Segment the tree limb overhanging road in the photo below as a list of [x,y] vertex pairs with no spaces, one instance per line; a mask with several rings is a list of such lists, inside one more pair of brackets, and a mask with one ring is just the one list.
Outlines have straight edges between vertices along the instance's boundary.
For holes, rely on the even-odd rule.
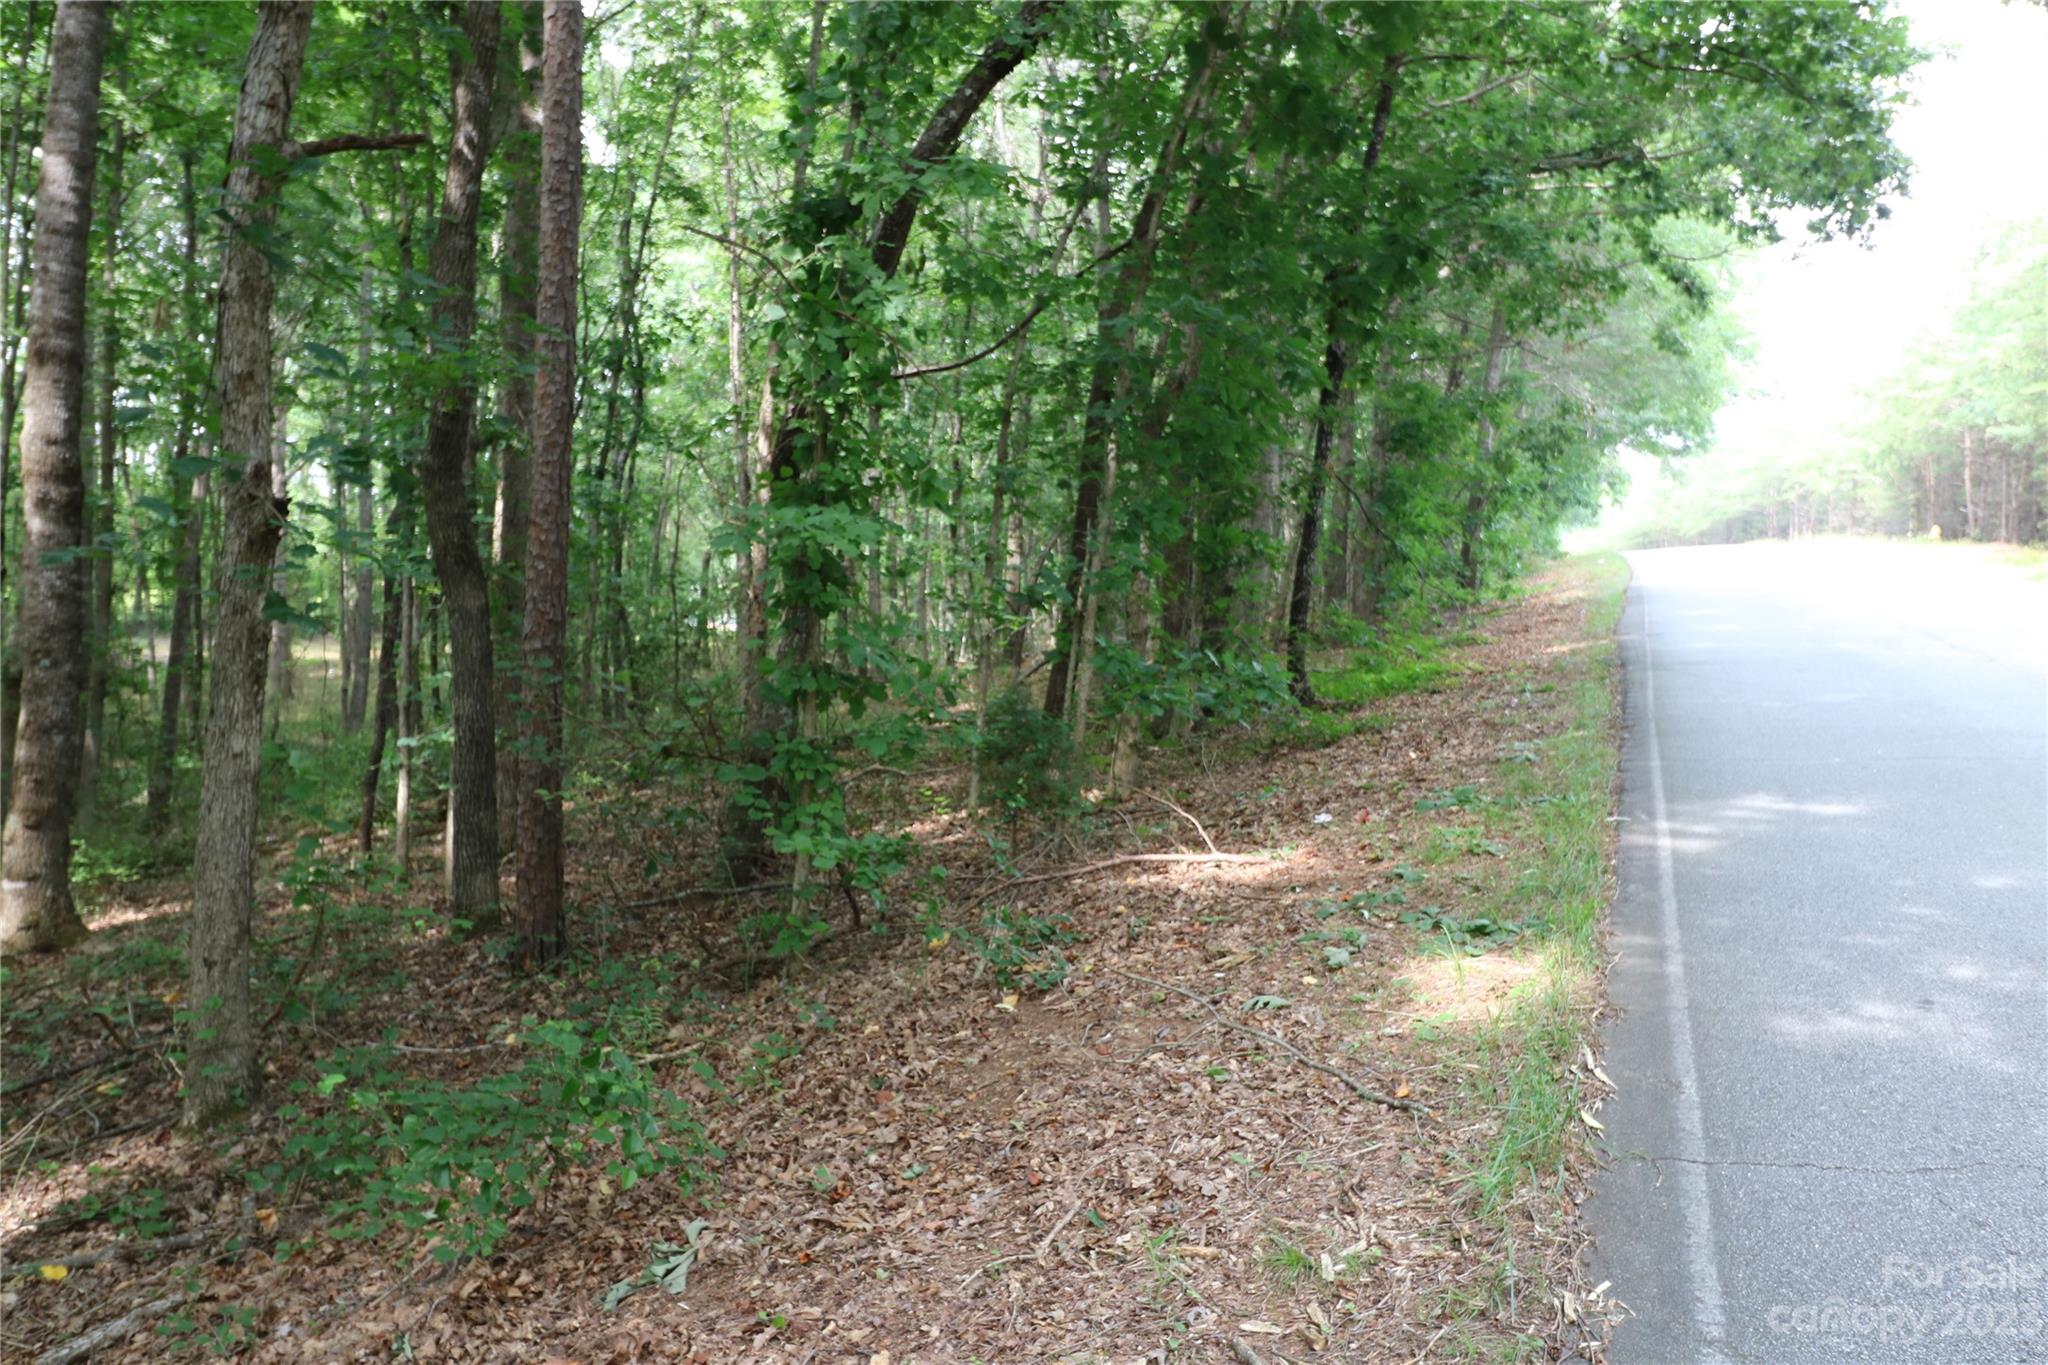
[[1597,1242],[1592,1271],[1630,1311],[1611,1342],[1613,1362],[2048,1361],[2048,588],[2021,569],[1960,547],[1823,542],[1638,552],[1622,631],[1627,717],[1607,1069],[1619,1091],[1601,1112],[1610,1163],[1588,1208]]

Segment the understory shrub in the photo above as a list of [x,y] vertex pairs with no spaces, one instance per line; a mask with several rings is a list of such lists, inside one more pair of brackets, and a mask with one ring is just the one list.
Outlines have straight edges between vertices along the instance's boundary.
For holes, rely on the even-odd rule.
[[308,1182],[327,1191],[334,1236],[372,1238],[394,1226],[435,1238],[433,1253],[440,1261],[490,1254],[507,1235],[512,1217],[534,1204],[561,1173],[598,1164],[622,1189],[669,1171],[687,1188],[701,1177],[701,1160],[718,1156],[687,1104],[595,1029],[529,1019],[509,1043],[523,1056],[518,1067],[464,1086],[403,1073],[390,1042],[338,1051],[315,1066],[315,1075],[292,1086],[297,1102],[280,1107],[279,1116],[292,1130],[278,1161],[249,1177],[259,1194]]

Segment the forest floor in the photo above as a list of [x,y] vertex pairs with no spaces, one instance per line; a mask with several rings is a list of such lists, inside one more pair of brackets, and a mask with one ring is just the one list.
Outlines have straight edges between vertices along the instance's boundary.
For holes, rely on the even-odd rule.
[[[1322,689],[1343,704],[1148,760],[1146,795],[1069,824],[980,825],[963,815],[965,772],[867,773],[853,789],[865,818],[918,839],[906,886],[936,888],[875,931],[840,930],[803,959],[743,978],[712,968],[734,956],[742,904],[668,889],[709,875],[707,822],[654,819],[682,796],[652,788],[572,812],[571,891],[586,956],[559,976],[510,980],[487,943],[454,938],[443,918],[371,880],[268,890],[262,970],[274,977],[270,1091],[316,1110],[334,1054],[369,1047],[429,1092],[459,1094],[529,1051],[536,1021],[587,1018],[595,999],[647,1071],[694,1107],[702,1179],[625,1182],[599,1165],[565,1166],[487,1256],[437,1260],[428,1229],[345,1238],[336,1194],[302,1182],[251,1190],[295,1128],[272,1109],[226,1140],[193,1140],[173,1128],[177,1076],[167,1040],[181,969],[182,886],[174,877],[114,886],[97,904],[90,943],[67,960],[8,968],[0,1186],[0,1356],[25,1360],[98,1326],[122,1322],[98,1359],[241,1353],[258,1360],[919,1362],[1597,1360],[1599,1301],[1580,1282],[1577,1207],[1603,1078],[1585,1045],[1598,1012],[1614,774],[1612,627],[1626,570],[1611,558],[1562,563],[1401,667],[1358,671],[1334,655]],[[657,1261],[688,1280],[603,1300]],[[1211,844],[1238,861],[1115,862],[1126,853],[1209,855]]]

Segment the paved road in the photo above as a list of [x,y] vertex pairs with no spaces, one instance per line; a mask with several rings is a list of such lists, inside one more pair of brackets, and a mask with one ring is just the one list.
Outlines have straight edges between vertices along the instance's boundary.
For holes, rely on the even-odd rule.
[[1592,1268],[1635,1313],[1614,1335],[1612,1363],[2048,1361],[2048,589],[1961,547],[1814,544],[1639,552],[1621,632],[1627,683],[1614,1004],[1606,1066],[1620,1092],[1601,1112],[1611,1162],[1588,1209],[1598,1244]]

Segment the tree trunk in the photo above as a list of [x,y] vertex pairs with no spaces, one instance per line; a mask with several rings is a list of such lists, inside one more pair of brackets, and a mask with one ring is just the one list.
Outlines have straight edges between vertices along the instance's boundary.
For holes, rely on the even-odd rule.
[[278,149],[287,137],[313,12],[310,0],[262,0],[239,99],[222,210],[227,222],[219,302],[217,378],[222,454],[242,467],[227,489],[206,741],[190,921],[187,1059],[183,1119],[188,1127],[206,1127],[253,1100],[260,1076],[255,1059],[249,976],[267,632],[262,607],[288,508],[273,494],[271,468],[273,273],[260,245],[277,217]]
[[498,636],[497,649],[497,811],[500,853],[514,848],[520,800],[517,736],[521,722],[522,672],[520,662],[530,505],[538,219],[540,132],[533,97],[540,59],[538,23],[524,25],[517,64],[518,82],[513,92],[515,125],[498,153],[505,175],[505,207],[499,271],[499,320],[508,373],[499,390],[500,417],[507,434],[499,451],[493,553],[496,568]]
[[1324,374],[1314,426],[1311,461],[1296,549],[1287,620],[1286,652],[1292,694],[1301,705],[1313,704],[1315,697],[1308,666],[1308,636],[1312,612],[1314,579],[1333,438],[1341,417],[1348,356],[1342,334],[1346,320],[1341,304],[1333,303],[1328,317]]
[[[1480,553],[1490,492],[1498,473],[1495,467],[1497,429],[1489,413],[1483,410],[1480,419],[1480,461],[1468,493],[1461,523],[1459,584],[1468,592],[1477,591],[1481,581]],[[1504,381],[1506,353],[1506,330],[1504,309],[1496,303],[1490,322],[1482,387],[1483,401],[1490,402]]]
[[[994,91],[1045,40],[1058,0],[1028,0],[1018,9],[1016,26],[992,39],[931,114],[904,159],[898,195],[864,231],[865,216],[845,229],[865,239],[874,276],[887,282],[897,274],[926,193],[924,176],[954,155],[967,128]],[[763,393],[760,449],[769,456],[769,476],[753,494],[759,501],[810,509],[848,506],[849,495],[820,488],[818,476],[835,457],[827,407],[797,385],[778,398],[772,353]],[[790,677],[807,680],[817,677],[824,619],[852,594],[832,579],[851,581],[842,564],[791,563],[784,583],[794,601],[824,605],[792,607],[781,622],[780,663]],[[750,747],[758,760],[772,752],[776,737],[791,728],[776,716],[785,709],[762,684],[766,665],[765,619],[760,637],[745,642],[743,692],[754,708],[747,721]],[[738,825],[741,838],[727,840],[729,866],[737,870],[759,862],[764,840],[747,802],[735,801],[728,809],[728,831]],[[797,736],[813,740],[819,720],[820,688],[804,680],[792,701]],[[754,785],[754,805],[805,800],[806,792],[779,793],[768,782]],[[769,547],[758,543],[749,573],[749,593],[762,592]],[[792,189],[794,216],[803,217],[801,184]],[[811,339],[849,355],[846,340]],[[832,287],[849,290],[851,281],[843,275]],[[857,147],[849,143],[847,161],[852,164]]]
[[[442,594],[450,649],[452,722],[448,830],[444,846],[444,886],[453,915],[481,928],[494,927],[498,917],[498,848],[493,640],[487,570],[478,546],[470,473],[477,390],[470,367],[459,359],[448,368],[453,376],[434,395],[421,474],[430,547]],[[434,349],[459,356],[469,348],[475,325],[477,223],[499,31],[499,6],[488,3],[463,6],[460,13],[467,50],[455,73],[451,133],[440,218],[430,258]]]
[[523,633],[525,688],[517,859],[516,950],[519,963],[530,970],[565,952],[563,820],[560,794],[564,779],[562,675],[566,642],[568,549],[575,391],[575,333],[582,180],[581,138],[583,17],[578,0],[545,0],[544,16],[536,351],[531,506]]
[[400,647],[397,676],[398,703],[396,708],[395,755],[397,767],[393,830],[393,853],[396,873],[402,885],[410,880],[413,794],[417,755],[417,739],[422,729],[421,699],[419,683],[419,611],[417,583],[408,576],[400,586]]
[[1974,459],[1973,432],[1966,424],[1962,432],[1962,479],[1966,536],[1973,540],[1978,538],[1979,524],[1979,512],[1974,489]]
[[100,378],[97,420],[98,489],[92,504],[92,586],[91,643],[88,655],[85,734],[78,809],[89,820],[93,813],[104,742],[105,715],[110,673],[113,667],[114,523],[115,488],[119,438],[115,400],[121,338],[115,294],[118,278],[125,150],[125,124],[114,122],[106,166],[106,191],[101,266],[102,298],[97,334],[100,352]]
[[[147,785],[145,828],[158,833],[168,826],[175,776],[180,706],[185,703],[187,690],[199,687],[193,651],[200,584],[201,528],[199,508],[206,496],[206,477],[188,481],[174,474],[181,497],[176,508],[180,526],[180,541],[177,554],[171,631],[165,669],[157,740]],[[182,414],[175,455],[180,459],[188,453],[192,415]],[[203,441],[199,448],[203,456],[209,449]]]
[[1190,68],[1178,113],[1167,131],[1145,194],[1134,216],[1126,249],[1097,314],[1097,357],[1092,367],[1078,458],[1074,514],[1068,547],[1067,600],[1059,616],[1044,702],[1046,715],[1064,716],[1076,655],[1085,645],[1089,585],[1088,570],[1095,553],[1117,411],[1128,394],[1130,379],[1130,324],[1149,288],[1163,223],[1166,195],[1192,130],[1204,111],[1224,50],[1205,34]]
[[[388,569],[383,577],[381,642],[378,655],[376,691],[371,747],[363,781],[361,816],[358,829],[358,846],[365,856],[373,849],[376,811],[386,739],[398,722],[397,657],[401,647],[402,609],[397,569]],[[397,544],[401,503],[396,502],[387,517],[387,538]]]
[[[375,572],[372,555],[374,527],[374,475],[367,457],[353,492],[353,560],[347,580],[346,627],[344,634],[344,692],[342,706],[342,730],[347,735],[359,731],[367,719],[373,685],[371,677],[372,637],[375,627]],[[357,373],[368,373],[373,319],[373,270],[366,264],[358,274]],[[372,439],[369,427],[369,404],[358,396],[352,403],[352,416],[365,445]],[[345,517],[349,516],[348,495],[337,488]],[[363,212],[366,235],[371,229],[371,216],[366,205]]]
[[[290,621],[280,616],[270,621],[268,629],[269,647],[265,687],[269,712],[269,736],[275,742],[283,720],[283,715],[294,695],[293,675],[291,671],[292,639]],[[289,498],[289,483],[287,425],[290,403],[288,395],[286,400],[273,402],[270,471],[272,496],[280,506],[287,505]],[[274,555],[268,590],[281,601],[288,597],[289,565]]]
[[99,84],[110,16],[109,8],[86,0],[61,0],[50,38],[51,77],[43,139],[23,398],[22,473],[26,535],[21,572],[19,649],[23,663],[10,804],[0,856],[0,955],[61,948],[84,936],[70,891],[70,827],[75,810],[81,743],[79,695],[86,671],[84,628],[84,485],[80,453],[87,253],[100,99]]

